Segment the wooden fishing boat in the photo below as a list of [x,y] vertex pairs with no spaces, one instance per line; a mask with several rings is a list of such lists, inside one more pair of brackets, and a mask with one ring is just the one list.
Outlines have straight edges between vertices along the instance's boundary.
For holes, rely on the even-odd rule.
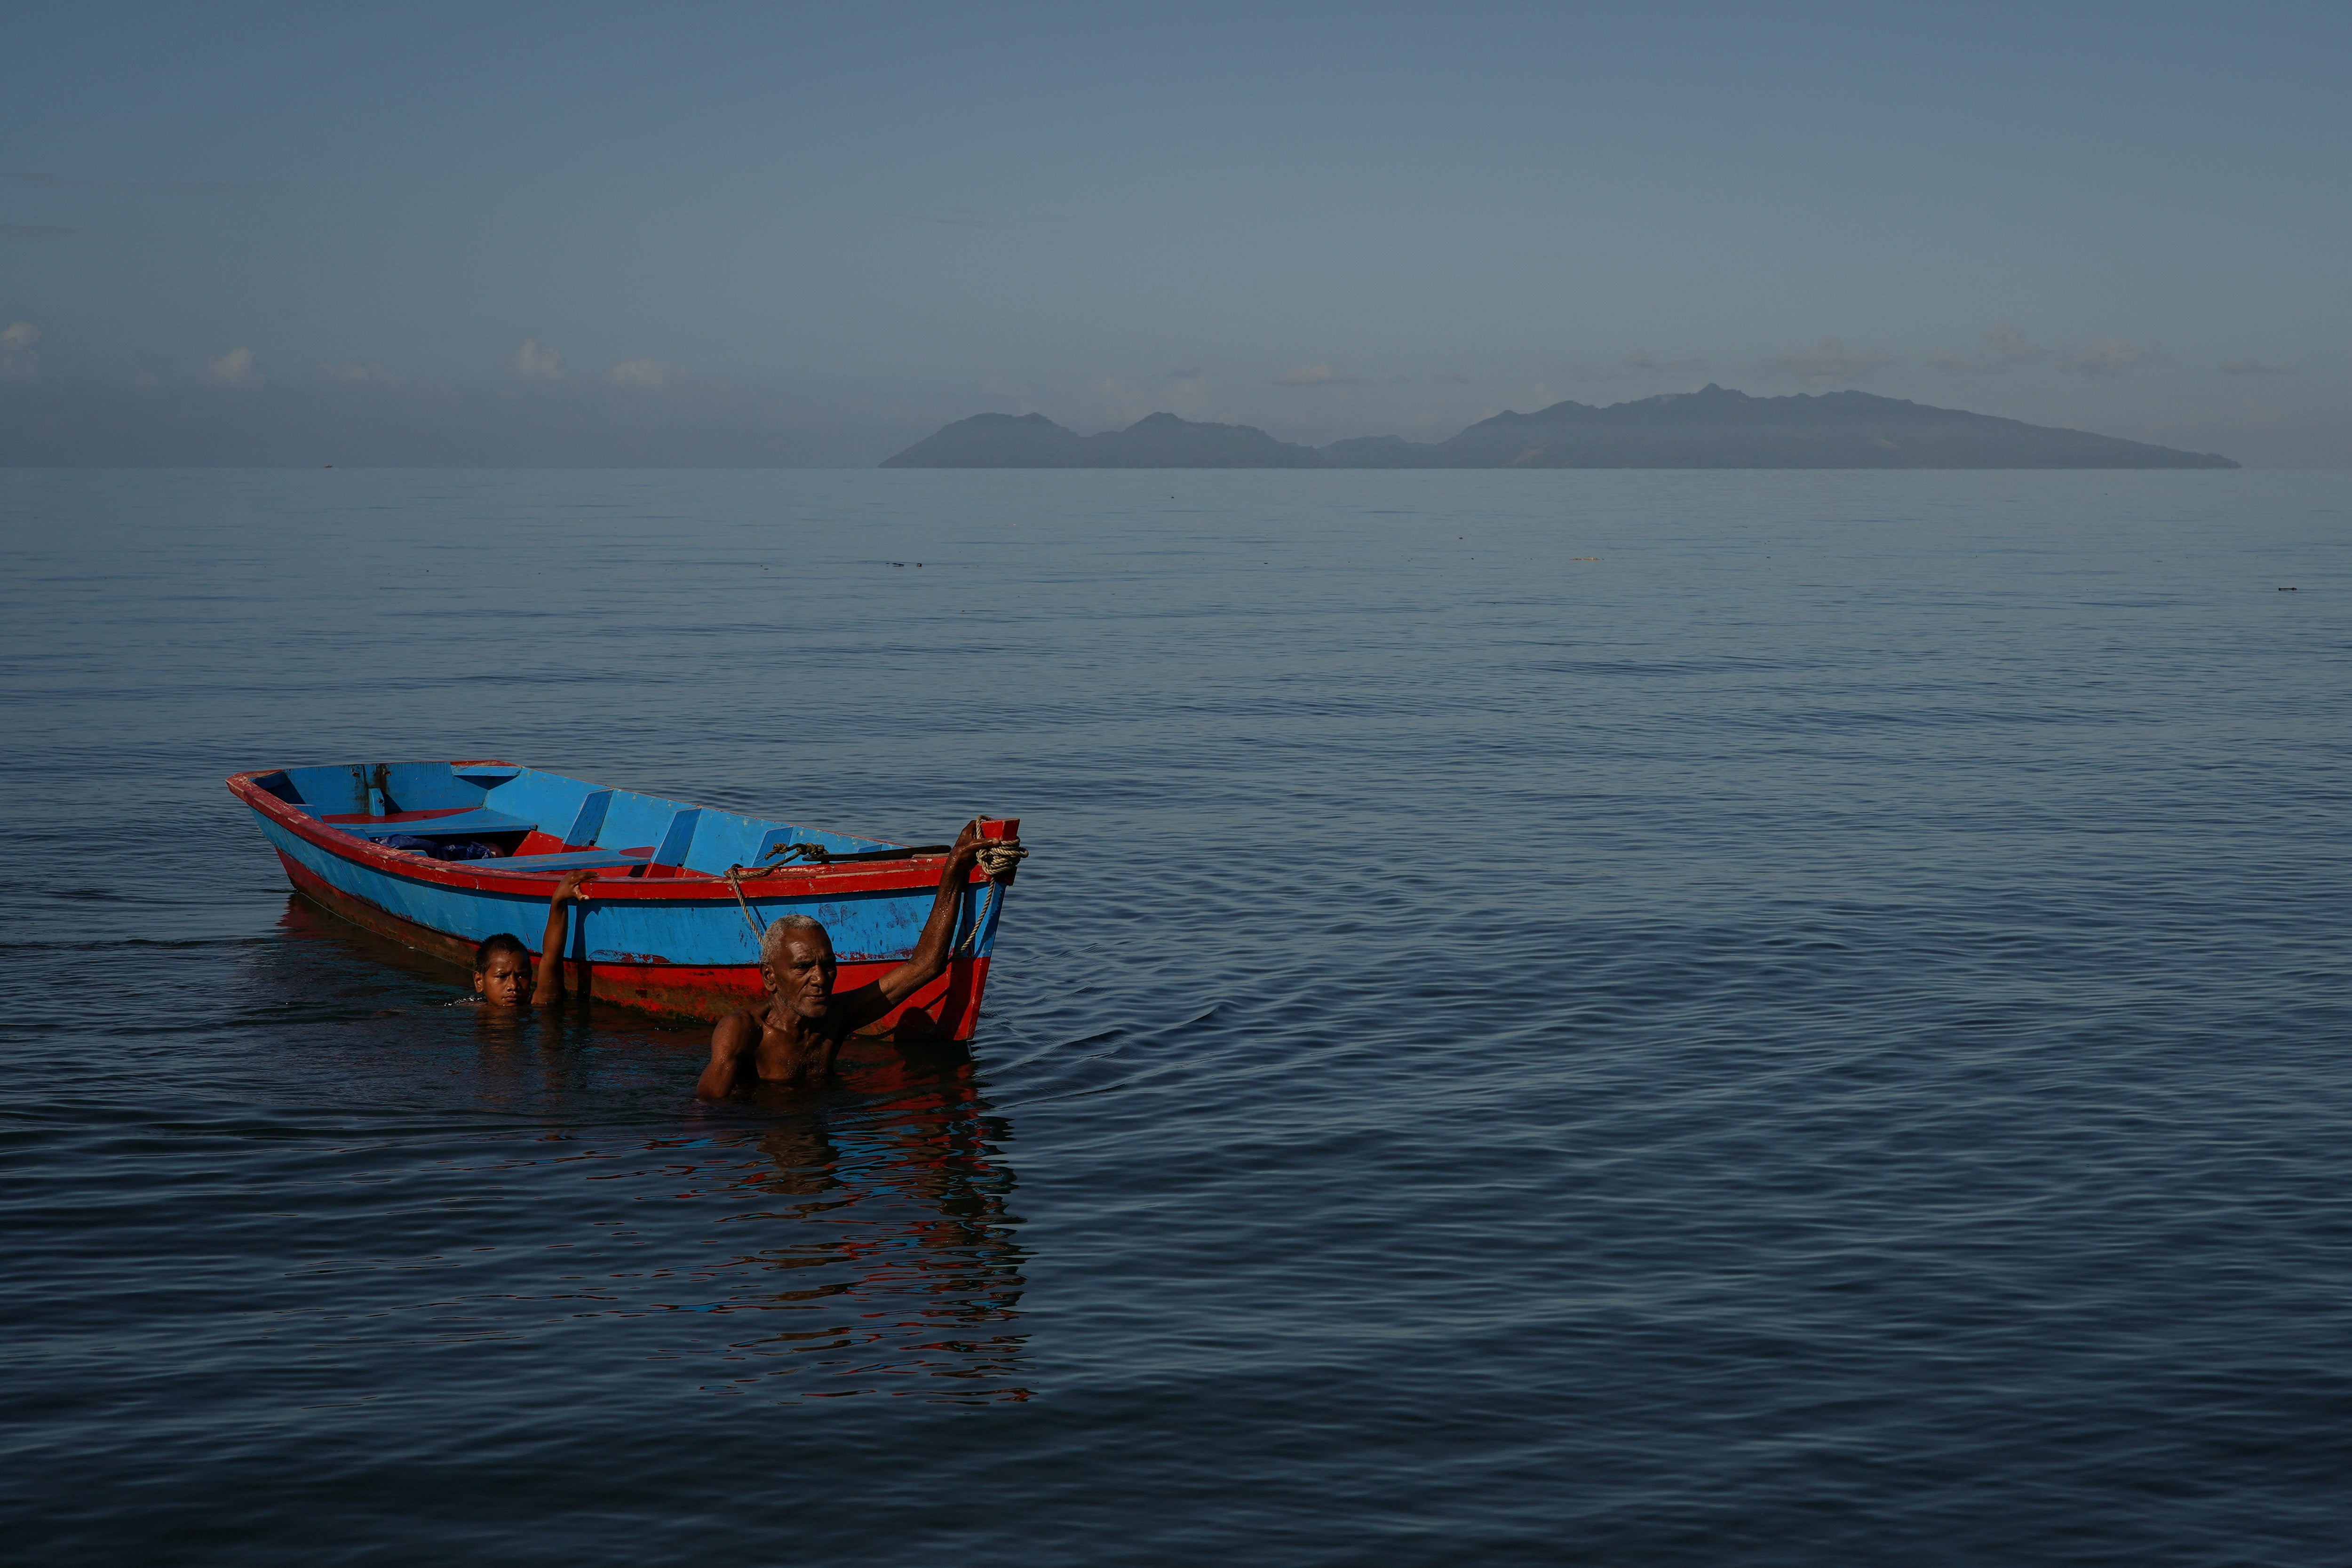
[[[226,782],[253,811],[297,891],[337,915],[409,946],[469,965],[477,943],[498,931],[539,941],[547,902],[562,873],[585,867],[597,874],[572,922],[566,987],[659,1015],[715,1018],[766,994],[757,967],[758,929],[783,914],[808,914],[826,925],[840,961],[838,992],[864,984],[909,955],[931,906],[946,850],[822,831],[605,787],[499,761],[328,764],[237,773]],[[949,971],[872,1027],[905,1037],[969,1039],[976,1022],[1009,870],[995,879],[976,868],[961,901]],[[1018,821],[983,820],[983,837],[1011,841]]]

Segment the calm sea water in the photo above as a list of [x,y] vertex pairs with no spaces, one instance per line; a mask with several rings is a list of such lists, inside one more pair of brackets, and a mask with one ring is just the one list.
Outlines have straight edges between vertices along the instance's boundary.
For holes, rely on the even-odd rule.
[[[2352,1528],[2352,1021],[2346,991],[2352,658],[2352,477],[2322,474],[434,473],[5,472],[5,949],[0,1494],[16,1561],[278,1563],[2308,1563],[2346,1561]],[[1008,904],[988,1011],[970,1062],[864,1063],[829,1091],[710,1108],[692,1098],[706,1037],[621,1013],[501,1026],[452,1005],[460,976],[307,910],[219,779],[257,765],[488,754],[728,807],[927,841],[979,810],[1020,816],[1035,853]]]

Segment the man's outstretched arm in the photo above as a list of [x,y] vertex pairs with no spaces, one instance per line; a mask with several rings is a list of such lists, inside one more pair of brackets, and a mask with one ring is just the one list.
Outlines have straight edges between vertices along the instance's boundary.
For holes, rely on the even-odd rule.
[[857,994],[861,1004],[849,1026],[856,1027],[886,1014],[944,972],[961,897],[982,846],[978,818],[965,825],[946,859],[931,910],[917,945],[908,960],[885,973]]
[[562,999],[562,952],[567,935],[566,902],[575,900],[583,904],[587,897],[580,891],[583,884],[595,875],[591,870],[574,870],[564,874],[551,898],[536,972],[532,1005],[547,1005]]
[[738,1012],[726,1017],[713,1029],[711,1058],[698,1082],[697,1096],[706,1100],[723,1099],[751,1076],[761,1031],[758,1023],[750,1014]]

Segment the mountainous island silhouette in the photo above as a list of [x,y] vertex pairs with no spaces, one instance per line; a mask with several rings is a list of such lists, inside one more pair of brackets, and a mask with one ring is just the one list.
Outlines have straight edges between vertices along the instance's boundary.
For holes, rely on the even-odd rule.
[[1391,437],[1359,437],[1316,447],[1280,441],[1254,426],[1197,422],[1158,412],[1122,430],[1081,437],[1040,415],[981,414],[951,424],[879,465],[887,468],[2237,468],[2228,458],[1852,391],[1759,398],[1711,384],[1696,393],[1664,395],[1601,407],[1566,400],[1531,414],[1499,413],[1437,443],[1420,443]]

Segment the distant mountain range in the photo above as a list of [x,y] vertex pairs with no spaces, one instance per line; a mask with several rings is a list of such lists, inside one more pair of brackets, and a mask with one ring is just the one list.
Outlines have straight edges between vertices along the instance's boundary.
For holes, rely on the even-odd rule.
[[1318,448],[1279,441],[1253,426],[1187,421],[1170,413],[1154,414],[1122,430],[1081,437],[1039,415],[983,414],[956,422],[882,463],[894,468],[2235,468],[2230,458],[1853,392],[1757,398],[1711,384],[1702,390],[1597,407],[1566,400],[1528,415],[1505,411],[1434,444],[1382,436],[1343,440]]

